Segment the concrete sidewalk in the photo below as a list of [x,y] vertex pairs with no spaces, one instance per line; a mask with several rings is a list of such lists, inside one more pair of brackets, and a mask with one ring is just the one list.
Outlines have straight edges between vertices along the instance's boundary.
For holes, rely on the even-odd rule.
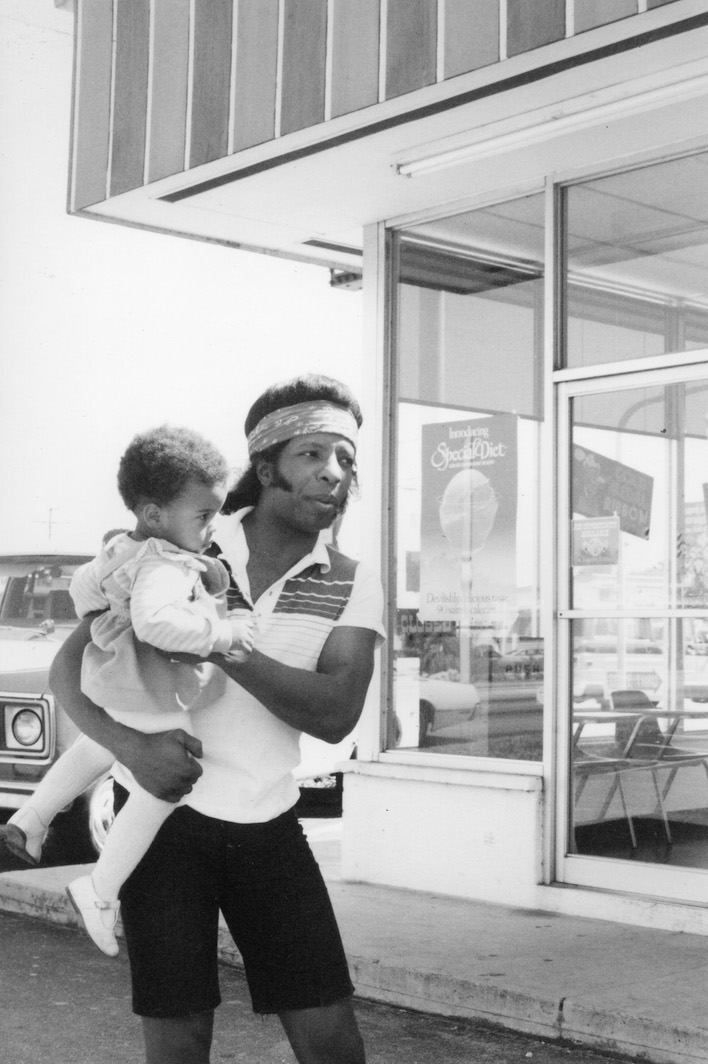
[[[568,1039],[658,1064],[696,1064],[708,1061],[708,942],[704,936],[634,927],[586,918],[520,910],[423,893],[342,882],[339,876],[336,827],[325,822],[309,831],[311,842],[324,871],[343,934],[358,995],[428,1013],[479,1019],[550,1039]],[[82,869],[69,866],[0,874],[0,908],[66,924],[78,922],[63,889]],[[225,928],[220,952],[225,963],[241,963]]]

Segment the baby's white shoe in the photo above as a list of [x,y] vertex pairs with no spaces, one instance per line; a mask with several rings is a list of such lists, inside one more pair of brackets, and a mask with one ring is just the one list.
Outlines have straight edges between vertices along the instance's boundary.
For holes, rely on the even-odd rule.
[[73,907],[83,920],[86,930],[98,948],[107,956],[117,956],[119,949],[115,934],[115,927],[119,909],[119,903],[107,903],[96,893],[91,876],[83,876],[71,882],[66,889]]
[[42,847],[47,831],[47,827],[41,820],[34,810],[22,807],[10,818],[3,831],[4,841],[8,850],[16,856],[32,865],[38,865],[42,854]]

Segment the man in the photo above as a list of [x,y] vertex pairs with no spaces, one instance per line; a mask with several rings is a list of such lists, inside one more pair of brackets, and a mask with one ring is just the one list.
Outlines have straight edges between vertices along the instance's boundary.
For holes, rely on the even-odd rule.
[[215,1006],[219,1003],[216,955],[218,909],[222,911],[242,955],[255,1011],[278,1015],[300,1064],[363,1064],[365,1057],[351,1002],[352,987],[327,891],[293,811],[299,792],[292,775],[301,731],[333,743],[350,734],[360,715],[372,672],[375,643],[383,635],[381,587],[372,574],[326,545],[323,534],[343,511],[355,480],[356,434],[362,419],[358,404],[344,386],[327,378],[307,376],[270,388],[252,407],[245,424],[251,465],[227,501],[218,535],[219,555],[232,570],[231,607],[253,609],[258,632],[253,653],[245,663],[220,654],[211,657],[228,677],[222,698],[190,713],[192,729],[147,736],[119,724],[79,692],[80,659],[89,636],[84,621],[56,656],[50,680],[55,693],[82,731],[111,750],[118,762],[116,778],[129,787],[131,778],[162,799],[186,802],[171,816],[121,894],[121,908],[131,966],[134,1010],[142,1017],[147,1064],[208,1064]]

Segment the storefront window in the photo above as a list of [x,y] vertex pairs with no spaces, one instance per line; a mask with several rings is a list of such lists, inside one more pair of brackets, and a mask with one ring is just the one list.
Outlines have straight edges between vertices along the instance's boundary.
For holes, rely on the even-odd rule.
[[567,198],[566,365],[572,368],[618,362],[708,347],[708,322],[704,260],[708,234],[705,219],[705,190],[708,179],[708,154],[698,154],[570,187]]
[[396,234],[393,257],[395,288],[393,375],[396,389],[395,516],[396,598],[393,689],[388,722],[388,747],[487,757],[540,760],[544,653],[539,611],[539,439],[542,420],[542,343],[544,199],[539,195],[433,222]]

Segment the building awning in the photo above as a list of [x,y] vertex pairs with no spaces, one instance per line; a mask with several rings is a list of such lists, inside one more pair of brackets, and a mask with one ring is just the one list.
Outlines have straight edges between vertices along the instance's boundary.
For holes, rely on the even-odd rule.
[[480,4],[480,12],[496,12],[472,40],[462,32],[469,22],[469,2],[447,2],[445,23],[434,0],[388,0],[385,23],[379,0],[329,6],[325,0],[111,0],[77,0],[75,83],[69,206],[71,212],[356,271],[361,268],[363,226],[379,220],[409,218],[429,208],[541,181],[546,173],[592,160],[600,137],[607,155],[647,143],[684,141],[708,133],[701,108],[684,105],[705,95],[708,78],[708,17],[702,0],[685,0],[569,35],[557,5],[538,0],[539,23],[512,23],[501,41],[497,1]]

